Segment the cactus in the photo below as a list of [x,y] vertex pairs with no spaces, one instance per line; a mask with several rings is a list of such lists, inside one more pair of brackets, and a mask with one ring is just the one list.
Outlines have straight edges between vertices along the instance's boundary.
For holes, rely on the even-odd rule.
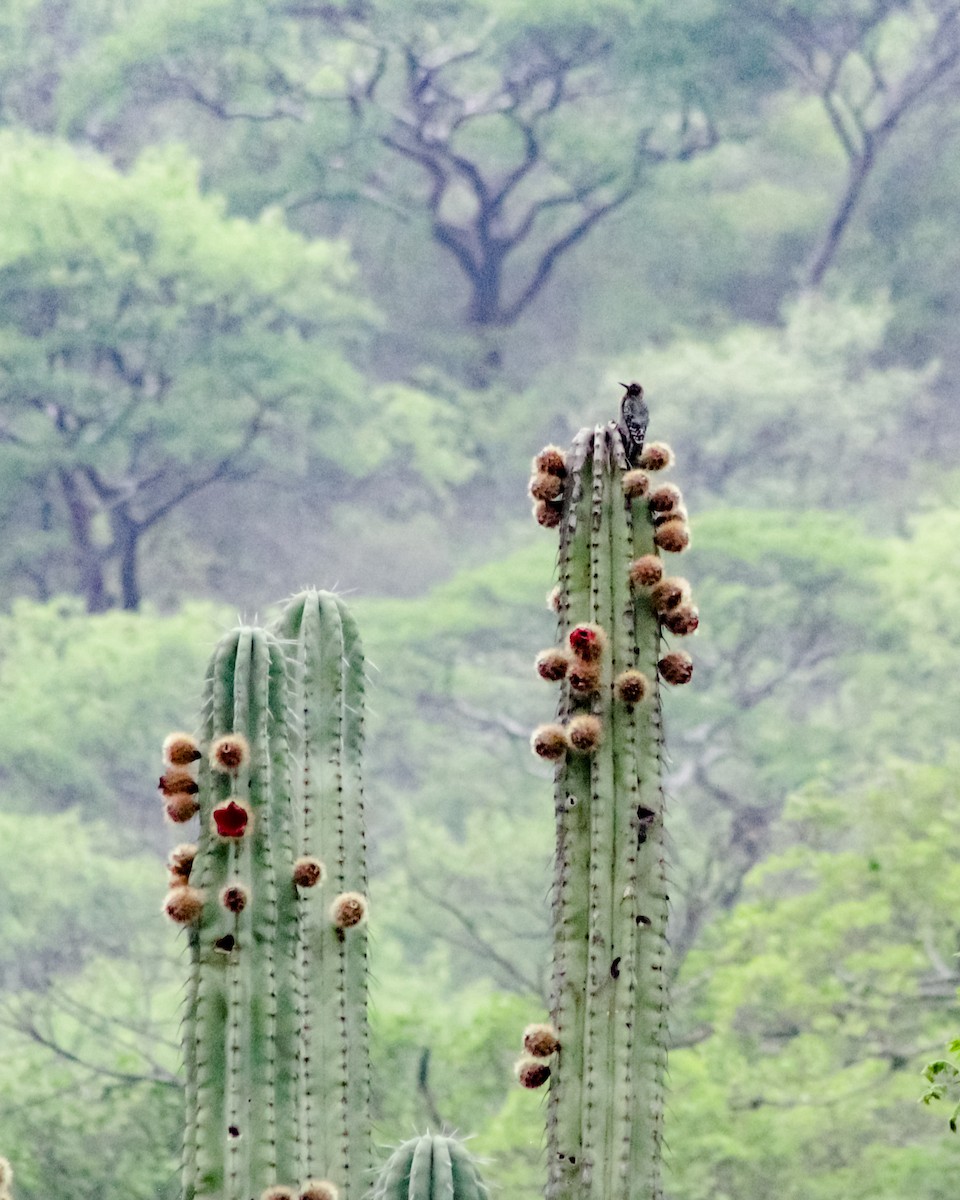
[[[648,471],[667,465],[672,457],[663,446],[648,446],[635,470],[629,470],[619,432],[613,425],[580,431],[567,458],[551,447],[536,458],[531,490],[539,523],[560,529],[559,586],[553,601],[558,613],[561,646],[538,656],[538,670],[545,679],[562,680],[557,722],[534,732],[533,750],[554,763],[557,845],[553,905],[554,938],[552,1020],[557,1039],[539,1056],[530,1044],[516,1071],[521,1084],[535,1088],[550,1078],[548,1113],[548,1200],[654,1200],[662,1195],[660,1177],[666,1013],[664,958],[667,911],[663,848],[662,736],[658,670],[671,682],[686,682],[692,669],[685,653],[660,656],[661,625],[681,635],[695,630],[698,618],[685,580],[664,578],[658,548],[680,550],[690,542],[680,492],[669,484],[650,493]],[[562,480],[562,490],[545,500],[544,473]]]
[[489,1192],[481,1180],[474,1163],[460,1140],[442,1135],[426,1134],[407,1141],[397,1148],[382,1170],[373,1190],[372,1200],[487,1200]]
[[[183,1039],[187,1076],[187,1123],[184,1144],[184,1200],[254,1200],[262,1196],[338,1195],[344,1200],[357,1200],[368,1188],[370,1170],[366,1012],[366,946],[362,920],[366,910],[360,767],[364,663],[355,628],[337,599],[312,591],[292,600],[273,633],[243,626],[221,639],[207,671],[200,752],[189,735],[171,735],[165,744],[167,769],[161,784],[169,818],[182,823],[198,809],[201,827],[197,846],[182,845],[170,855],[171,889],[164,906],[169,916],[188,927],[191,961]],[[317,853],[327,857],[329,878],[322,889],[315,888],[325,873]]]

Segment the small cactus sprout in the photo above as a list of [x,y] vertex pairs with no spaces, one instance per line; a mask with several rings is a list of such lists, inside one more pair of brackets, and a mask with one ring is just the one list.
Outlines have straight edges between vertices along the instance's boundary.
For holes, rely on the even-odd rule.
[[563,478],[567,475],[566,454],[562,449],[554,445],[548,445],[535,456],[532,465],[532,470],[535,474],[540,473],[548,473]]
[[697,608],[691,604],[685,603],[672,610],[662,618],[663,626],[670,632],[679,636],[684,636],[694,633],[699,625],[699,616]]
[[559,612],[560,604],[562,596],[561,588],[557,585],[552,588],[546,595],[546,602],[548,610],[555,612]]
[[563,481],[558,475],[542,472],[532,478],[529,485],[529,493],[535,500],[550,501],[555,501],[561,496],[563,489]]
[[648,501],[651,511],[665,513],[675,509],[682,501],[682,495],[679,488],[672,484],[664,484],[650,493]]
[[624,671],[614,681],[617,698],[623,703],[633,705],[640,703],[650,691],[650,682],[641,671],[632,668]]
[[647,494],[649,489],[649,477],[645,471],[639,470],[630,470],[623,475],[623,489],[625,496],[631,499],[641,498]]
[[555,682],[562,680],[567,674],[570,663],[570,656],[566,651],[560,648],[549,648],[538,655],[536,661],[536,668],[539,675],[545,680]]
[[295,861],[293,869],[293,880],[296,886],[302,888],[312,888],[321,882],[324,876],[324,866],[318,858],[311,856],[302,856]]
[[655,612],[661,615],[676,607],[689,598],[690,588],[688,581],[680,577],[668,577],[663,579],[652,588],[650,595],[651,603]]
[[181,767],[170,768],[160,779],[158,786],[163,795],[168,796],[179,793],[194,794],[198,791],[198,785],[190,771]]
[[595,662],[600,659],[606,642],[606,635],[603,629],[597,624],[582,624],[574,628],[569,635],[569,642],[574,654],[585,662]]
[[666,521],[655,530],[654,537],[655,544],[662,549],[672,553],[679,553],[688,547],[690,543],[689,527],[684,519],[674,518]]
[[339,1200],[339,1191],[333,1183],[323,1180],[308,1180],[300,1191],[299,1200]]
[[542,1059],[535,1058],[531,1056],[524,1056],[516,1063],[514,1068],[517,1080],[522,1087],[532,1090],[542,1087],[550,1077],[551,1073],[550,1066]]
[[194,923],[200,916],[203,910],[204,902],[203,893],[198,889],[187,885],[171,889],[164,900],[163,909],[167,916],[176,923],[186,925]]
[[546,724],[537,728],[531,736],[531,746],[535,754],[544,759],[554,761],[562,759],[565,755],[569,747],[567,734],[563,727],[557,724]]
[[533,509],[533,515],[540,526],[547,528],[555,528],[559,526],[562,514],[562,510],[554,504],[544,500],[536,500]]
[[476,1165],[463,1144],[455,1138],[443,1135],[426,1134],[404,1143],[395,1150],[382,1169],[369,1195],[370,1200],[488,1200],[489,1193],[478,1173]]
[[195,794],[184,792],[177,792],[166,797],[164,807],[166,817],[172,824],[179,824],[186,823],[194,817],[199,810],[199,801]]
[[211,766],[216,770],[228,773],[234,773],[250,759],[250,749],[247,740],[241,733],[231,733],[217,738],[210,747],[210,758]]
[[168,856],[167,865],[170,873],[172,886],[174,878],[186,883],[189,879],[197,851],[197,845],[190,843],[182,843],[174,848]]
[[227,911],[236,914],[241,913],[246,907],[249,900],[249,890],[243,885],[239,883],[232,883],[223,888],[220,894],[220,902]]
[[582,695],[588,695],[599,691],[601,680],[601,672],[599,663],[586,662],[578,659],[568,672],[568,681],[571,689]]
[[567,732],[569,741],[572,748],[581,753],[591,753],[596,750],[600,743],[602,736],[602,726],[600,720],[592,714],[581,714],[571,719],[568,725]]
[[633,588],[638,589],[651,587],[660,581],[663,575],[663,564],[658,556],[651,554],[640,557],[630,564],[629,573],[630,582]]
[[332,923],[338,929],[342,930],[355,927],[363,923],[367,917],[368,905],[366,898],[362,894],[355,892],[346,892],[337,897],[333,902],[330,908],[330,915]]
[[297,1196],[296,1192],[293,1188],[282,1185],[275,1185],[264,1190],[261,1195],[260,1200],[296,1200]]
[[242,800],[231,798],[213,809],[211,816],[213,830],[221,839],[239,839],[245,836],[251,823],[252,813],[248,804]]
[[638,464],[640,468],[651,471],[658,471],[668,468],[673,464],[674,456],[670,447],[664,443],[652,442],[645,445]]
[[674,651],[665,655],[659,660],[658,667],[660,675],[670,685],[680,685],[688,683],[691,679],[693,674],[693,662],[689,654],[684,651]]
[[552,1025],[543,1023],[529,1025],[523,1032],[523,1047],[526,1052],[536,1058],[547,1058],[554,1054],[559,1048],[559,1040],[555,1030]]
[[190,733],[174,732],[166,737],[163,744],[163,756],[164,762],[171,766],[185,767],[201,758],[201,753],[196,739]]

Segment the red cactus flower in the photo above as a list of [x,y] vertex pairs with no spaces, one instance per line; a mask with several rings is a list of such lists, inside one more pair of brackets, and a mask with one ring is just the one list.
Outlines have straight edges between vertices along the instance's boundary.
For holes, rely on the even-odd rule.
[[221,837],[230,838],[242,838],[246,831],[250,816],[249,810],[233,798],[213,810],[212,814],[217,834]]
[[603,630],[600,626],[593,624],[584,624],[576,627],[569,633],[569,644],[575,655],[585,662],[596,662],[601,656],[605,642],[605,635]]

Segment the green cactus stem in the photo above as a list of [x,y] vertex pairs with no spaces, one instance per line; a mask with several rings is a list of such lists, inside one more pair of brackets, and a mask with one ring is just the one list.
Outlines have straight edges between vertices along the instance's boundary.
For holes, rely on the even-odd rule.
[[558,721],[568,731],[571,748],[556,765],[557,856],[553,902],[554,950],[552,1020],[560,1045],[551,1074],[548,1110],[549,1200],[655,1200],[662,1195],[660,1178],[666,1010],[664,964],[667,903],[664,873],[661,715],[657,671],[661,630],[647,590],[630,577],[633,563],[658,553],[648,498],[622,483],[628,466],[618,431],[612,426],[580,431],[568,456],[560,524],[558,613],[561,645],[600,676],[592,688],[576,688],[576,670],[561,686]]
[[316,856],[326,867],[319,897],[301,889],[297,966],[305,1060],[311,1065],[310,1082],[303,1096],[306,1136],[305,1159],[315,1165],[300,1175],[326,1178],[338,1184],[341,1200],[356,1200],[367,1193],[373,1167],[369,1113],[370,1078],[367,1017],[367,937],[364,923],[346,924],[331,915],[331,909],[355,908],[367,891],[361,760],[363,738],[365,667],[357,626],[345,605],[332,593],[309,590],[289,601],[274,629],[287,648],[290,705],[295,714],[292,745],[298,768],[293,777],[298,856]]
[[409,1140],[397,1148],[383,1168],[373,1189],[372,1200],[488,1200],[489,1193],[479,1174],[475,1163],[460,1140],[442,1135],[426,1134]]
[[[335,928],[329,913],[332,898],[346,887],[366,891],[359,755],[362,741],[363,660],[355,629],[336,598],[311,591],[290,602],[273,633],[245,626],[223,637],[207,671],[198,783],[200,831],[188,887],[174,887],[168,913],[188,926],[192,962],[184,1026],[187,1108],[184,1160],[184,1200],[257,1200],[271,1188],[299,1189],[306,1179],[330,1179],[342,1200],[357,1200],[368,1191],[371,1160],[369,1145],[365,930]],[[191,889],[203,899],[198,916],[179,899]],[[303,860],[317,864],[305,878]],[[321,885],[320,857],[328,869]]]

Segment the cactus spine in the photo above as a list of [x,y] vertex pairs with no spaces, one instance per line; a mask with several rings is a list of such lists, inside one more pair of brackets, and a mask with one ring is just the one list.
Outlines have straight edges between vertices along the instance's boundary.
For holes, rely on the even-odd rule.
[[488,1200],[489,1192],[481,1180],[474,1163],[461,1142],[454,1138],[441,1135],[426,1134],[409,1140],[397,1148],[382,1170],[372,1193],[372,1200]]
[[[191,966],[184,1031],[187,1107],[184,1164],[184,1200],[255,1200],[273,1188],[297,1190],[306,1179],[330,1179],[343,1200],[356,1200],[368,1189],[369,1147],[365,930],[335,927],[328,905],[336,890],[366,888],[359,757],[362,739],[363,661],[355,628],[334,597],[311,591],[292,600],[274,633],[244,626],[222,638],[206,676],[201,758],[196,786],[182,780],[187,768],[171,765],[168,786],[196,790],[201,827],[193,865],[172,880],[166,911],[189,928]],[[330,879],[324,888],[313,888],[322,875],[317,852],[328,857]]]
[[[657,531],[642,472],[630,471],[618,430],[609,426],[580,431],[564,465],[553,470],[565,481],[562,495],[551,501],[555,516],[550,521],[560,532],[558,612],[561,643],[572,659],[563,681],[557,723],[534,734],[534,751],[555,761],[557,844],[553,905],[554,947],[552,1019],[560,1045],[552,1068],[548,1110],[549,1200],[657,1200],[662,1194],[660,1178],[666,1009],[664,960],[667,902],[664,873],[661,713],[657,677],[661,619],[649,595],[659,576]],[[672,520],[685,528],[685,513],[676,498]],[[560,731],[568,745],[558,757],[551,749]],[[536,461],[534,470],[543,470],[547,450]]]

